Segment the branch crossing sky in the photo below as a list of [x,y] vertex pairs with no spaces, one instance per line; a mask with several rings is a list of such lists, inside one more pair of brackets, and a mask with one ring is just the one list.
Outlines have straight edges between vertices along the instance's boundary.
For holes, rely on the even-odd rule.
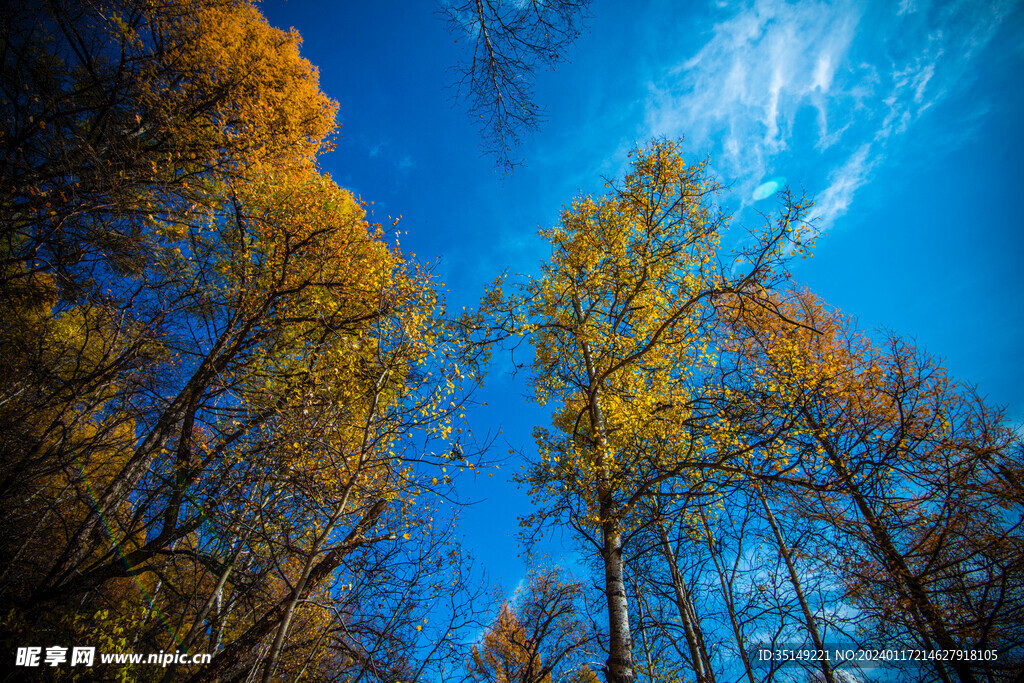
[[[775,192],[784,185],[815,198],[820,236],[814,257],[793,266],[795,279],[870,329],[890,329],[944,359],[953,377],[973,383],[1016,422],[1024,422],[1024,248],[1024,4],[1007,0],[902,0],[898,2],[674,2],[593,2],[586,30],[558,71],[539,74],[536,100],[548,113],[540,132],[528,137],[520,152],[527,165],[504,177],[480,151],[478,132],[449,87],[452,67],[470,47],[449,33],[432,3],[265,1],[262,10],[274,26],[297,28],[304,38],[303,55],[320,68],[321,87],[340,103],[341,137],[336,151],[324,158],[324,170],[370,203],[374,218],[385,225],[400,214],[401,248],[436,266],[453,309],[475,305],[485,286],[501,273],[534,273],[549,254],[536,229],[557,222],[559,210],[577,194],[601,192],[605,177],[620,177],[629,149],[656,136],[683,137],[692,160],[710,156],[713,173],[732,190],[723,200],[740,225],[752,226],[775,207]],[[461,511],[466,542],[493,578],[509,586],[519,578],[516,516],[530,509],[508,478],[520,465],[513,457],[491,479],[484,475],[466,497],[485,501]],[[530,404],[527,372],[508,374],[517,358],[498,358],[479,399],[488,403],[471,417],[478,433],[498,432],[498,451],[532,452],[531,428],[549,423],[547,411]]]

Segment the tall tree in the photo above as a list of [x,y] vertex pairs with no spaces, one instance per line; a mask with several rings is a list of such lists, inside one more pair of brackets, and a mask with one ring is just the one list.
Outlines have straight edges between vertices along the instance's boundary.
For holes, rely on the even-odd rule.
[[[765,479],[785,473],[792,483],[800,480],[805,496],[791,498],[804,516],[838,531],[839,544],[831,556],[842,561],[836,569],[846,582],[848,595],[874,616],[881,639],[907,639],[913,647],[958,650],[998,643],[1000,651],[1013,652],[1020,647],[1021,529],[1019,506],[1014,483],[1020,437],[1004,423],[1001,413],[985,408],[969,388],[951,381],[940,365],[904,341],[890,336],[882,346],[874,343],[810,294],[799,292],[781,306],[800,326],[780,327],[773,318],[748,313],[735,339],[740,361],[728,371],[736,399],[738,424],[747,435],[773,430],[781,436],[761,449]],[[972,681],[1012,667],[1010,662],[954,659],[932,663],[942,679]]]
[[[366,617],[334,583],[342,571],[382,556],[411,556],[432,493],[452,486],[447,468],[473,469],[475,454],[465,434],[458,449],[451,444],[476,363],[456,326],[446,320],[435,279],[386,243],[357,200],[318,170],[316,154],[329,147],[336,105],[318,89],[316,70],[298,54],[298,35],[273,29],[247,0],[185,0],[163,3],[105,0],[96,3],[28,2],[4,11],[0,249],[0,357],[6,371],[0,379],[0,518],[8,530],[0,546],[11,557],[0,593],[8,628],[25,632],[44,627],[77,637],[87,628],[78,614],[93,614],[111,632],[126,632],[153,651],[186,646],[214,653],[208,676],[254,670],[268,680],[283,667],[293,674],[306,667],[298,653],[339,642],[338,625]],[[439,570],[386,575],[401,585],[442,575]],[[351,647],[365,661],[380,661],[365,645]]]
[[[622,184],[603,197],[580,197],[563,213],[560,225],[542,232],[552,245],[552,256],[541,277],[524,285],[522,292],[505,298],[493,291],[489,303],[507,313],[504,330],[529,333],[536,353],[534,383],[538,402],[553,402],[555,432],[537,430],[540,458],[526,478],[544,509],[535,519],[563,519],[587,539],[602,560],[609,629],[608,680],[618,683],[633,680],[633,648],[623,570],[623,525],[627,515],[659,485],[702,461],[694,455],[700,441],[684,435],[710,418],[701,411],[701,379],[691,376],[692,369],[703,361],[705,336],[716,309],[727,298],[739,306],[767,306],[766,289],[784,276],[781,269],[786,247],[799,231],[806,205],[789,201],[776,221],[770,222],[734,262],[724,263],[718,257],[720,234],[726,222],[711,202],[718,186],[705,175],[703,163],[687,165],[676,142],[660,141],[633,153],[630,169]],[[692,443],[691,450],[657,448],[657,444]]]

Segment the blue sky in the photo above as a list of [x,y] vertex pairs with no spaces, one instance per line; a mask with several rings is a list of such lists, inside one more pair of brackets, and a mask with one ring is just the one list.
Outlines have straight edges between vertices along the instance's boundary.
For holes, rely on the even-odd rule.
[[[685,137],[690,158],[710,157],[714,174],[732,189],[725,202],[747,226],[775,206],[767,182],[783,182],[815,199],[820,235],[814,258],[794,264],[794,278],[870,329],[888,328],[944,359],[953,377],[972,383],[1016,422],[1024,422],[1024,305],[1022,184],[1024,176],[1024,5],[1008,1],[785,2],[781,0],[593,3],[586,30],[558,71],[539,74],[536,96],[548,119],[520,150],[527,165],[504,177],[480,151],[480,140],[463,104],[453,100],[450,67],[464,56],[465,41],[454,43],[433,3],[266,0],[261,8],[273,26],[297,28],[304,38],[303,55],[320,68],[321,87],[340,103],[338,148],[323,159],[324,169],[371,205],[377,222],[400,216],[401,247],[436,268],[454,308],[474,305],[487,284],[502,272],[533,273],[549,253],[536,230],[557,221],[559,209],[579,193],[600,192],[603,176],[619,176],[630,148],[655,136]],[[463,481],[463,497],[484,501],[462,511],[464,541],[494,580],[511,587],[522,577],[515,516],[529,512],[527,500],[507,478],[519,465],[512,459],[495,476]],[[496,449],[532,452],[531,427],[547,423],[547,412],[529,403],[527,376],[508,376],[509,360],[499,358],[478,398],[488,403],[469,416],[477,433],[502,431]]]

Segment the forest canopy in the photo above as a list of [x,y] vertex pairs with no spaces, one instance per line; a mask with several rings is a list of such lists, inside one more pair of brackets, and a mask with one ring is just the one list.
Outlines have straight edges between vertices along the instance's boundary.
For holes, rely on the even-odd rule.
[[[55,678],[145,680],[488,681],[510,683],[673,681],[850,681],[864,673],[837,652],[965,652],[887,668],[912,681],[1013,681],[1024,663],[1024,441],[1006,416],[912,342],[894,333],[868,332],[792,279],[791,263],[815,249],[814,202],[784,190],[776,212],[738,240],[708,160],[692,160],[683,141],[660,137],[635,148],[605,193],[569,197],[556,225],[541,230],[551,254],[534,276],[501,276],[468,314],[449,315],[440,279],[368,218],[368,205],[322,170],[321,159],[338,137],[338,104],[320,88],[318,69],[301,56],[299,33],[273,28],[250,0],[99,0],[90,3],[29,1],[3,10],[0,161],[0,458],[0,636],[13,680],[30,680],[44,669]],[[575,567],[533,564],[517,591],[492,599],[457,538],[457,516],[441,506],[462,500],[493,457],[467,424],[490,356],[527,347],[535,402],[551,410],[550,423],[535,425],[535,448],[517,460],[535,511],[522,519],[524,551],[562,530],[582,560]],[[449,18],[476,17],[474,62],[464,76],[503,164],[519,130],[537,125],[531,89],[485,52],[491,43],[530,67],[554,63],[577,37],[584,3],[520,3],[515,10],[490,2],[453,8]],[[96,660],[94,672],[71,664],[71,645],[103,652],[208,654],[154,668]],[[833,652],[833,657],[780,661],[761,652]]]
[[368,223],[362,203],[318,169],[317,156],[331,145],[337,105],[319,89],[316,69],[298,55],[299,35],[272,29],[250,2],[197,2],[28,3],[5,14],[2,250],[2,480],[5,625],[14,643],[33,635],[51,642],[89,641],[102,649],[199,650],[214,655],[207,667],[175,672],[173,677],[229,678],[244,670],[292,678],[304,671],[369,669],[412,677],[425,642],[433,652],[449,637],[443,626],[420,633],[433,600],[459,600],[439,587],[459,584],[458,552],[418,498],[449,487],[446,463],[472,470],[473,447],[455,448],[453,439],[476,359],[444,312],[436,279],[383,240],[381,229]]

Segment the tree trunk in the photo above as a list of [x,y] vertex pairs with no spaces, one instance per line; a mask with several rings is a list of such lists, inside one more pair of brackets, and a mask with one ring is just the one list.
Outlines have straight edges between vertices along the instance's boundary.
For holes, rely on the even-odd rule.
[[641,646],[644,652],[646,669],[644,673],[650,677],[653,670],[653,665],[651,648],[647,638],[644,613],[644,601],[641,595],[640,587],[634,575],[633,580],[634,593],[638,596],[636,605],[639,619],[639,629],[641,641]]
[[754,675],[753,670],[746,648],[745,641],[736,611],[731,585],[727,578],[716,553],[707,520],[701,510],[701,517],[710,554],[718,575],[724,600],[726,604],[732,630],[746,675],[749,683],[759,683]]
[[634,676],[632,656],[632,644],[623,571],[623,564],[620,527],[618,519],[613,517],[602,522],[603,547],[602,553],[605,571],[605,593],[608,606],[609,628],[609,654],[607,662],[607,679],[609,683],[632,683]]
[[[632,657],[632,643],[624,578],[624,569],[619,511],[614,496],[608,462],[609,444],[599,393],[600,383],[594,365],[589,343],[581,339],[580,345],[585,362],[589,386],[587,402],[591,426],[597,476],[596,486],[602,537],[601,553],[605,572],[605,590],[609,619],[609,654],[606,667],[608,683],[633,683],[634,669]],[[572,298],[577,323],[582,326],[584,319],[578,295],[574,291]]]
[[[942,649],[959,650],[960,646],[949,633],[939,611],[932,602],[919,578],[913,573],[895,546],[891,536],[862,493],[843,463],[833,444],[827,439],[819,439],[829,458],[830,462],[845,489],[853,499],[865,521],[882,557],[882,562],[888,574],[900,585],[904,586],[913,605],[918,611],[935,641]],[[953,659],[951,665],[963,683],[975,683],[976,679],[970,665],[963,660]],[[805,416],[816,430],[821,428],[812,417],[805,412]]]
[[[230,558],[225,564],[224,568],[219,577],[216,585],[204,605],[198,613],[192,626],[181,642],[180,649],[185,652],[189,652],[192,645],[203,629],[206,617],[215,604],[219,606],[224,588],[233,570],[239,553],[248,536],[247,533],[237,544]],[[173,681],[175,672],[178,665],[171,663],[160,683],[169,683]]]
[[[814,618],[808,604],[789,548],[766,498],[759,489],[755,489],[758,497],[765,511],[767,519],[776,539],[781,554],[787,567],[791,582],[801,607],[807,629],[818,652],[824,653],[824,646]],[[828,683],[836,683],[827,657],[822,656],[820,663],[824,680]]]
[[328,578],[341,563],[346,555],[365,541],[364,535],[375,523],[387,505],[387,501],[382,499],[377,501],[350,532],[343,543],[329,552],[309,573],[301,594],[296,590],[265,613],[257,622],[214,657],[209,665],[201,669],[190,679],[190,683],[217,680],[229,671],[241,658],[244,654],[252,652],[263,638],[281,623],[290,604],[295,600],[302,600],[323,581]]
[[715,678],[704,642],[702,631],[693,601],[678,567],[663,520],[656,509],[655,512],[662,550],[669,567],[674,590],[677,609],[684,628],[684,632],[690,652],[697,683],[717,683]]
[[306,587],[314,567],[314,562],[324,542],[329,538],[346,507],[351,489],[351,484],[346,491],[341,502],[336,509],[329,520],[323,532],[311,548],[298,581],[292,593],[292,597],[287,604],[275,637],[267,656],[267,661],[261,683],[270,683],[291,624],[297,605],[306,594]]

